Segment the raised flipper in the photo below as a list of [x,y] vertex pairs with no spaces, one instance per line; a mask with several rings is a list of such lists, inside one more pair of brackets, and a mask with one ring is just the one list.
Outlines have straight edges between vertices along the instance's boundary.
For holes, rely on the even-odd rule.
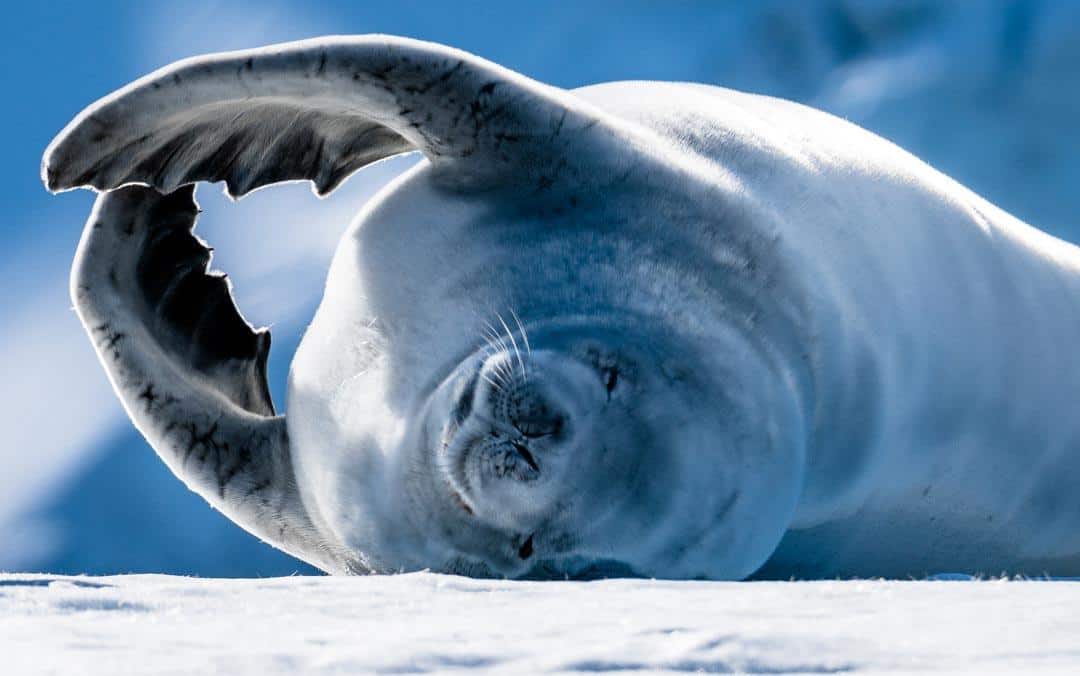
[[344,551],[325,543],[312,523],[295,488],[285,418],[275,415],[264,374],[271,337],[266,330],[254,331],[235,309],[226,276],[207,273],[211,251],[191,233],[198,211],[191,185],[164,196],[152,188],[130,186],[100,195],[82,237],[72,273],[72,295],[78,313],[129,416],[166,464],[185,484],[251,533],[329,572],[363,571],[363,565]]
[[279,180],[311,180],[319,193],[327,193],[361,165],[416,148],[432,162],[432,177],[448,190],[468,191],[510,186],[542,191],[565,185],[578,190],[623,174],[635,157],[618,126],[565,92],[535,82],[463,52],[428,43],[376,36],[322,39],[186,60],[141,79],[83,111],[49,146],[41,173],[51,191],[87,186],[102,191],[83,236],[71,276],[74,304],[131,419],[177,476],[241,526],[279,547],[332,573],[364,570],[364,563],[325,539],[297,491],[284,418],[275,417],[264,374],[270,334],[250,327],[235,308],[225,277],[206,274],[210,251],[191,233],[197,213],[192,182],[223,180],[234,197]]
[[554,185],[563,173],[572,174],[563,183],[578,183],[596,174],[598,161],[625,161],[626,152],[590,153],[598,144],[620,149],[627,140],[610,120],[565,91],[547,86],[469,54],[440,45],[384,36],[324,38],[184,60],[146,76],[87,108],[60,133],[46,152],[42,173],[49,190],[60,191],[85,185],[104,191],[132,183],[150,185],[165,193],[194,181],[225,181],[230,194],[238,197],[264,185],[289,180],[311,180],[319,194],[327,194],[356,169],[382,158],[418,149],[430,159],[443,183],[461,190],[533,182],[540,186]]

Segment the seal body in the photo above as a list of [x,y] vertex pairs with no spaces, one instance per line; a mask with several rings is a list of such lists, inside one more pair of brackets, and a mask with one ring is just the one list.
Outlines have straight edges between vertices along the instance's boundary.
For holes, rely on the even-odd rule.
[[[1080,575],[1080,418],[1071,415],[1080,367],[1067,353],[1080,333],[1080,251],[1025,225],[888,142],[838,118],[789,102],[700,85],[630,82],[564,92],[447,46],[384,36],[326,38],[187,60],[150,74],[87,108],[49,145],[41,173],[51,191],[89,186],[102,192],[83,234],[70,281],[76,309],[128,414],[174,473],[242,527],[331,573],[430,569],[481,576],[560,578],[617,574],[677,578],[915,576],[943,572]],[[232,302],[228,280],[209,271],[210,251],[195,235],[194,183],[223,181],[233,197],[282,180],[309,180],[322,196],[363,165],[415,148],[426,158],[367,204],[343,239],[329,273],[324,299],[292,363],[286,416],[276,415],[264,374],[270,334],[247,325]]]
[[[572,209],[524,218],[511,207],[485,200],[450,200],[433,189],[423,165],[400,180],[355,221],[336,256],[324,301],[296,356],[289,392],[290,428],[304,492],[339,533],[350,531],[349,517],[386,524],[393,517],[349,511],[354,495],[379,495],[379,487],[351,485],[356,458],[340,449],[361,449],[382,461],[405,454],[404,421],[419,393],[467,351],[477,320],[500,308],[516,308],[524,319],[599,314],[605,305],[639,308],[654,321],[676,322],[708,337],[717,322],[744,322],[752,337],[796,372],[805,456],[793,453],[799,495],[780,543],[757,574],[768,577],[912,575],[949,571],[1080,573],[1079,417],[1071,414],[1080,368],[1064,351],[1080,334],[1080,255],[1075,248],[1025,225],[892,144],[853,125],[795,103],[704,86],[660,83],[612,83],[574,92],[605,110],[656,131],[669,145],[664,152],[723,168],[713,190],[695,194],[677,183],[650,195],[612,194],[591,212]],[[756,241],[751,257],[736,262],[746,273],[745,289],[732,289],[730,258],[748,250],[733,237]],[[694,509],[711,504],[704,492],[684,504],[687,527]],[[386,495],[389,514],[409,512]],[[380,412],[357,417],[361,405]]]
[[[360,215],[342,241],[329,273],[326,295],[295,356],[289,386],[290,435],[301,493],[318,526],[356,551],[377,552],[364,562],[375,570],[437,569],[479,575],[579,576],[629,574],[675,577],[742,577],[752,572],[774,547],[792,511],[802,463],[801,412],[793,389],[802,384],[772,374],[778,347],[795,342],[798,305],[752,299],[755,286],[778,273],[765,253],[776,244],[745,231],[735,201],[725,219],[710,201],[687,202],[655,176],[632,177],[599,195],[523,204],[515,193],[460,198],[441,192],[423,164],[393,184]],[[611,437],[592,430],[570,457],[559,458],[561,490],[552,498],[558,517],[540,513],[535,520],[512,512],[507,500],[461,510],[446,497],[442,451],[424,421],[439,422],[449,407],[438,394],[491,334],[505,334],[502,349],[527,351],[528,378],[549,376],[559,358],[541,366],[538,354],[574,354],[604,370],[607,351],[633,355],[618,376],[635,400],[621,403],[611,372],[598,381],[593,403],[615,417],[601,424]],[[780,334],[760,345],[742,335],[759,307],[768,307],[766,322]],[[519,379],[513,358],[507,378]]]
[[[837,118],[789,102],[703,87],[631,84],[611,87],[615,99],[660,102],[664,110],[643,111],[642,118],[659,121],[665,135],[733,170],[785,246],[790,275],[805,300],[811,329],[805,344],[815,390],[801,498],[784,539],[759,575],[782,577],[913,575],[944,571],[1076,575],[1080,565],[1080,419],[1073,412],[1073,396],[1080,384],[1080,365],[1066,354],[1080,332],[1080,253],[1077,248],[1026,225],[886,141]],[[652,95],[632,93],[647,86]]]

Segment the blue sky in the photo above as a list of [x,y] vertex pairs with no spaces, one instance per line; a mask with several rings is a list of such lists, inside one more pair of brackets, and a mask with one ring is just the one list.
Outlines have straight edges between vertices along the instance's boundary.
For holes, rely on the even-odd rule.
[[[480,54],[543,81],[565,87],[622,79],[692,80],[789,97],[841,114],[897,142],[1027,221],[1064,237],[1080,236],[1078,173],[1080,95],[1075,84],[1080,66],[1080,3],[1045,0],[947,4],[919,1],[723,2],[360,2],[210,2],[23,2],[6,9],[2,39],[6,162],[0,163],[0,196],[7,209],[2,229],[7,243],[0,251],[0,278],[5,290],[0,318],[0,424],[8,433],[0,460],[0,567],[61,565],[49,552],[68,547],[64,566],[93,570],[160,569],[162,557],[145,556],[158,523],[123,520],[147,503],[146,494],[124,489],[124,481],[147,481],[150,497],[175,489],[161,513],[181,515],[198,546],[212,549],[246,536],[222,523],[157,465],[139,465],[139,476],[127,477],[118,458],[153,457],[129,426],[71,310],[67,294],[67,270],[93,197],[84,191],[49,197],[37,177],[41,153],[54,134],[83,107],[144,73],[186,56],[328,34],[386,32],[442,42]],[[325,267],[339,234],[366,197],[411,161],[405,158],[359,174],[328,201],[318,203],[302,185],[260,192],[233,206],[214,187],[202,186],[200,233],[217,247],[215,265],[230,272],[242,310],[254,323],[274,326],[271,384],[279,403],[291,349],[318,299]],[[101,533],[119,534],[123,543],[91,558],[94,539],[76,539],[74,531],[90,528],[72,515],[91,520]],[[200,567],[197,557],[177,572],[280,572],[283,568]]]

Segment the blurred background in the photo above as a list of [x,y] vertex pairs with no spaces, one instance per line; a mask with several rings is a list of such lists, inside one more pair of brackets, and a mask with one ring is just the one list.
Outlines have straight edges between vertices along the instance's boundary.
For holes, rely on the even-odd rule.
[[[125,2],[99,1],[11,3],[0,31],[5,161],[0,162],[0,200],[6,209],[0,258],[0,431],[0,570],[69,573],[157,572],[211,576],[265,576],[315,571],[237,529],[173,477],[128,422],[69,304],[66,280],[75,245],[94,198],[86,191],[49,197],[38,179],[40,156],[51,138],[84,106],[151,70],[191,55],[322,35],[383,32],[436,41],[466,49],[540,80],[569,88],[610,80],[645,79],[696,81],[794,99],[842,116],[896,142],[1021,218],[1062,238],[1080,239],[1080,2],[1061,0],[970,1],[854,0],[723,2],[458,2],[267,0]],[[290,358],[319,299],[326,269],[338,237],[366,198],[416,159],[405,156],[357,174],[327,201],[316,200],[305,185],[284,186],[229,204],[217,186],[200,186],[200,234],[216,247],[215,267],[230,272],[240,308],[253,324],[273,326],[270,384],[280,407]]]

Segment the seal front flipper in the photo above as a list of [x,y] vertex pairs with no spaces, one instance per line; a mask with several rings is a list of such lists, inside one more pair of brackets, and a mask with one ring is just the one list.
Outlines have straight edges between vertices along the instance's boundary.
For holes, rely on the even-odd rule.
[[309,518],[295,487],[285,420],[275,415],[264,372],[271,338],[265,329],[254,331],[236,310],[225,275],[207,274],[211,251],[192,233],[198,211],[192,185],[164,195],[151,188],[131,186],[100,195],[84,232],[72,271],[71,290],[76,309],[129,416],[163,460],[186,485],[251,533],[327,571],[348,572],[362,568],[345,553],[325,544]]
[[274,416],[264,376],[269,333],[250,329],[235,309],[225,279],[206,274],[209,253],[190,232],[197,213],[190,183],[222,180],[233,197],[278,181],[311,180],[319,194],[326,194],[355,170],[378,159],[418,148],[432,164],[432,178],[447,190],[470,191],[508,185],[543,191],[558,185],[581,186],[599,176],[621,176],[631,155],[617,125],[566,92],[542,85],[477,57],[446,47],[404,39],[376,36],[312,40],[247,51],[190,59],[159,70],[88,107],[57,136],[46,152],[41,174],[52,191],[88,186],[103,192],[87,227],[71,277],[76,307],[129,415],[172,470],[189,486],[249,531],[330,572],[348,572],[364,566],[325,542],[296,487],[284,419]]
[[[238,197],[264,185],[291,180],[311,180],[318,194],[327,194],[355,170],[376,160],[412,150],[421,150],[433,164],[436,177],[446,186],[467,190],[522,183],[547,187],[556,182],[587,182],[603,162],[623,164],[628,156],[625,130],[570,93],[536,82],[482,59],[441,45],[385,36],[323,38],[184,60],[148,75],[87,108],[64,129],[47,149],[42,168],[43,179],[52,192],[83,186],[106,190],[134,183],[153,186],[165,193],[196,181],[225,181],[229,194]],[[604,145],[606,152],[583,153],[585,147]]]

